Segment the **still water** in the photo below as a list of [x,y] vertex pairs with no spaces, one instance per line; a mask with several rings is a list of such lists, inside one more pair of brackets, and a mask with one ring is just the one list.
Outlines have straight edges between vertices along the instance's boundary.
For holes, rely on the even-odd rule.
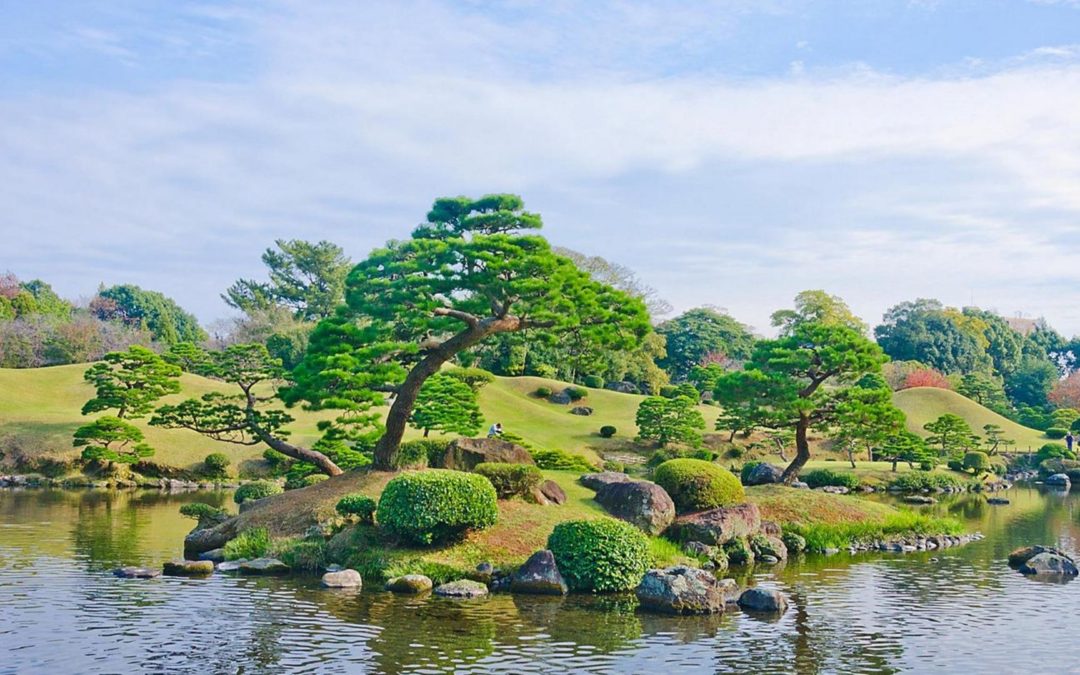
[[793,603],[783,618],[769,621],[734,611],[720,617],[663,617],[635,612],[632,597],[525,598],[505,595],[469,602],[401,597],[375,590],[356,593],[321,590],[314,579],[264,579],[238,578],[121,580],[109,572],[118,565],[156,565],[180,554],[182,537],[192,523],[177,514],[179,505],[188,501],[228,502],[226,493],[171,495],[150,492],[0,491],[0,673],[182,672],[203,673],[321,672],[633,672],[637,673],[852,672],[1069,672],[1080,670],[1080,582],[1061,584],[1030,580],[1007,568],[1004,558],[1013,547],[1031,543],[1057,543],[1076,552],[1080,498],[1020,486],[1009,491],[1010,506],[990,506],[978,495],[960,496],[931,508],[960,517],[988,538],[959,549],[912,554],[815,557],[772,570],[760,568],[746,581],[783,590]]

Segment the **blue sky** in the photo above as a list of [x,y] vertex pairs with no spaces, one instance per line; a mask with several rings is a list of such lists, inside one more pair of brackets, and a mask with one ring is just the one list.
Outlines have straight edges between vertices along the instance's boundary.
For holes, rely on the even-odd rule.
[[208,321],[228,313],[217,295],[237,277],[261,275],[259,253],[276,238],[331,239],[357,259],[387,239],[405,236],[436,196],[511,191],[543,215],[552,242],[629,265],[680,309],[711,303],[767,333],[767,316],[805,288],[824,288],[843,297],[872,324],[895,302],[928,295],[953,305],[976,304],[1010,315],[1045,316],[1066,334],[1080,329],[1080,1],[933,0],[886,2],[685,1],[331,2],[192,2],[0,0],[0,269],[48,280],[70,298],[92,294],[98,283],[129,282],[164,291]]

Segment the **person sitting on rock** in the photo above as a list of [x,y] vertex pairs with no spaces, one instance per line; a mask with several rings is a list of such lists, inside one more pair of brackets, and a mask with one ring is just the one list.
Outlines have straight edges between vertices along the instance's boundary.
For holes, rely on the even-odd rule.
[[503,434],[503,431],[501,423],[495,422],[489,429],[487,436],[489,438],[500,436]]

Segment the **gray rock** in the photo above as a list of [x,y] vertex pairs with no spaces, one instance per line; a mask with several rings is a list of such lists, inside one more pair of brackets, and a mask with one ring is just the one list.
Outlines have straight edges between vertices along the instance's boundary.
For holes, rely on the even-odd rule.
[[1019,571],[1026,575],[1049,576],[1077,576],[1080,571],[1071,559],[1065,556],[1047,552],[1043,552],[1032,557],[1019,567]]
[[522,464],[534,465],[535,463],[527,449],[499,438],[458,438],[451,442],[439,463],[440,468],[452,469],[463,471],[472,471],[478,464],[488,462]]
[[1051,475],[1044,480],[1044,483],[1048,486],[1065,489],[1069,489],[1071,486],[1071,481],[1067,474],[1061,473]]
[[585,474],[578,479],[580,484],[590,489],[597,490],[610,483],[619,483],[632,482],[632,479],[625,473],[609,471],[606,471],[597,473]]
[[163,573],[167,576],[205,576],[214,573],[214,563],[206,560],[193,561],[189,560],[175,560],[164,563],[163,568]]
[[210,528],[200,529],[195,529],[185,537],[184,545],[185,557],[195,558],[202,553],[223,547],[236,535],[229,526],[233,523],[227,522],[225,524]]
[[465,579],[455,581],[440,585],[433,591],[437,596],[458,599],[473,599],[483,597],[488,595],[489,591],[485,584],[476,581]]
[[670,529],[675,538],[681,541],[698,541],[706,544],[717,545],[726,543],[736,538],[749,536],[759,530],[761,524],[760,511],[754,503],[747,503],[728,507],[724,507],[687,515],[676,518]]
[[582,416],[591,416],[593,413],[593,408],[586,406],[576,406],[570,410],[570,413],[575,415]]
[[121,578],[132,579],[149,579],[161,576],[162,572],[159,570],[142,567],[122,567],[113,571],[114,576]]
[[792,482],[790,486],[794,489],[809,489],[809,485],[805,482],[796,480]]
[[241,560],[226,561],[217,565],[217,571],[224,573],[228,573],[239,572],[241,565],[247,562],[246,558]]
[[385,585],[386,590],[397,593],[412,594],[417,594],[429,591],[433,588],[433,582],[429,577],[417,574],[409,574],[389,579]]
[[849,493],[850,489],[844,486],[839,486],[828,485],[816,489],[824,493],[845,495]]
[[719,585],[726,605],[737,604],[741,591],[736,580],[729,578],[718,579]]
[[758,465],[751,469],[747,476],[746,485],[751,486],[779,483],[783,472],[781,468],[768,462]]
[[636,394],[640,393],[639,387],[633,383],[625,381],[606,382],[604,388],[613,391],[620,393]]
[[322,587],[330,588],[353,588],[358,589],[362,587],[362,580],[361,575],[356,570],[349,569],[333,572],[328,572],[324,574],[321,580]]
[[1072,558],[1060,549],[1053,547],[1041,545],[1035,545],[1016,549],[1011,552],[1008,557],[1008,564],[1014,567],[1018,567],[1022,565],[1032,558],[1043,553],[1047,553],[1066,558],[1072,561]]
[[904,502],[909,504],[924,505],[936,504],[937,500],[931,497],[922,495],[908,495],[902,498]]
[[496,571],[493,565],[489,562],[483,562],[478,564],[474,571],[469,578],[482,583],[486,585],[490,585],[494,578],[495,572]]
[[631,523],[646,533],[654,536],[658,535],[674,522],[676,513],[674,503],[666,491],[657,484],[645,481],[616,482],[603,486],[596,492],[595,499],[601,505],[613,516]]
[[287,565],[278,559],[270,558],[258,558],[242,563],[239,568],[239,573],[246,575],[277,575],[289,573],[290,569]]
[[558,505],[566,504],[567,496],[565,492],[558,483],[552,480],[545,480],[540,486],[539,490],[542,496],[552,503]]
[[[763,557],[773,558],[775,562],[786,560],[788,556],[788,551],[785,543],[778,537],[765,534],[758,534],[752,536],[749,540],[750,547],[756,558],[760,560]],[[761,560],[764,563],[769,561]]]
[[224,548],[219,548],[199,554],[198,559],[201,560],[207,560],[217,564],[225,561]]
[[986,500],[988,504],[997,505],[1006,505],[1010,504],[1010,500],[1006,498],[1000,497],[991,497]]
[[555,392],[550,395],[547,400],[551,403],[561,405],[567,405],[571,403],[573,399],[568,393],[564,391]]
[[568,587],[558,569],[552,552],[548,550],[543,550],[535,552],[511,577],[509,591],[516,593],[550,595],[562,595],[568,593]]
[[741,608],[748,611],[767,613],[783,613],[787,607],[787,600],[780,592],[759,588],[753,588],[745,591],[740,595],[738,603]]
[[678,566],[665,569],[655,569],[647,572],[635,592],[642,608],[651,611],[673,614],[707,614],[723,612],[725,605],[725,594],[717,579],[708,571],[682,566]]

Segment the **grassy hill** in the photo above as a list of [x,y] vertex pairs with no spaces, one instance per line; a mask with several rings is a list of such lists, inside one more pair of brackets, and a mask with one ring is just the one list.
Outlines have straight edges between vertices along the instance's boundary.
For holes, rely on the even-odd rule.
[[929,434],[922,427],[945,413],[952,413],[965,419],[974,431],[981,435],[983,426],[987,424],[996,424],[1002,428],[1006,438],[1014,441],[1019,450],[1036,449],[1050,440],[1040,431],[1022,426],[953,391],[938,388],[918,387],[897,392],[894,397],[895,404],[906,413],[909,430],[925,437]]
[[[635,413],[643,397],[590,388],[588,397],[577,403],[595,409],[593,416],[577,416],[569,412],[573,406],[555,405],[531,395],[541,385],[561,390],[567,383],[530,377],[499,378],[481,391],[480,401],[487,425],[500,421],[506,431],[516,434],[537,447],[563,449],[599,459],[597,450],[612,451],[625,448],[636,434]],[[86,364],[33,369],[0,369],[0,452],[12,459],[45,455],[74,458],[79,452],[71,447],[71,432],[88,419],[80,415],[81,406],[94,392],[82,379]],[[167,430],[150,427],[143,421],[136,421],[157,451],[152,461],[178,467],[191,467],[211,452],[224,452],[237,464],[261,457],[264,446],[241,446],[218,442],[185,430]],[[317,421],[333,415],[293,409],[292,440],[300,444],[310,444],[318,438]],[[181,379],[182,394],[165,398],[164,402],[174,402],[215,390],[230,391],[223,384],[186,373]],[[610,440],[599,437],[598,431],[602,425],[614,425],[619,432]],[[715,407],[701,406],[710,430],[719,412]],[[406,438],[420,437],[420,432],[409,429]]]

